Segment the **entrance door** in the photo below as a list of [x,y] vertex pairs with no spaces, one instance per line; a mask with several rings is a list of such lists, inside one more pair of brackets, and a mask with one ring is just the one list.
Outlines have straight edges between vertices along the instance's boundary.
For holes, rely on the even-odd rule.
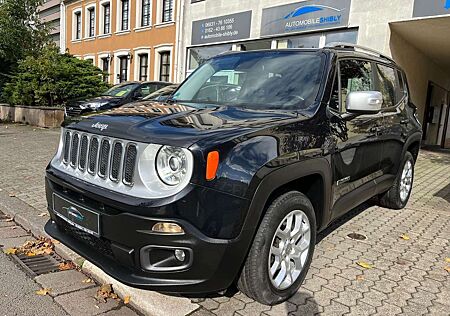
[[427,102],[425,113],[423,128],[423,140],[426,145],[437,146],[443,147],[443,145],[448,134],[446,130],[448,126],[447,122],[448,102],[448,91],[437,85],[429,82]]
[[449,92],[447,99],[447,110],[443,112],[447,114],[443,115],[444,123],[442,141],[442,147],[446,149],[450,149],[450,94]]

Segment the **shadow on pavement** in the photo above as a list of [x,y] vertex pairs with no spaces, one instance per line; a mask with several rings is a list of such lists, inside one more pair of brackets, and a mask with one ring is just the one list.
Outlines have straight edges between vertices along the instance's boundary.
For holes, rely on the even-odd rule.
[[439,197],[443,199],[449,203],[450,203],[450,183],[443,188],[434,194],[435,197]]

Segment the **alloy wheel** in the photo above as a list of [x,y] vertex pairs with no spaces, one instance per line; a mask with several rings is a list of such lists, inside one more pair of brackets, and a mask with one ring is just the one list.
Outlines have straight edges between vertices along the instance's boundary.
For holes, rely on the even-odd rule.
[[284,290],[290,287],[299,277],[307,260],[310,247],[311,235],[310,224],[308,218],[304,212],[300,210],[294,210],[285,216],[278,227],[272,240],[269,256],[269,263],[268,267],[269,277],[273,286],[279,290]]
[[405,164],[402,173],[400,183],[400,198],[402,202],[405,202],[408,197],[412,187],[413,171],[413,167],[412,162],[408,160]]

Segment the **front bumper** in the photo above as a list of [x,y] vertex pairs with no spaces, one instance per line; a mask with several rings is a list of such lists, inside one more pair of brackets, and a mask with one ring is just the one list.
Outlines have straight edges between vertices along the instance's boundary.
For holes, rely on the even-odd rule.
[[[129,204],[129,208],[122,202],[92,193],[99,188],[88,190],[73,186],[77,179],[63,179],[48,171],[46,179],[46,187],[49,210],[51,218],[44,228],[47,233],[98,266],[111,276],[129,286],[169,293],[182,293],[193,294],[213,292],[228,288],[236,279],[247,253],[252,233],[244,229],[234,238],[228,239],[211,237],[187,220],[173,216],[167,217],[171,208],[176,201],[156,207],[147,207],[141,203],[139,215],[133,212],[135,206]],[[95,210],[100,213],[101,225],[101,237],[97,238],[70,225],[56,215],[52,208],[52,197],[55,193],[79,205],[81,201],[85,201],[83,205],[92,209],[95,204]],[[150,246],[166,249],[187,249],[190,262],[181,269],[173,271],[150,271],[144,268],[143,256],[149,256],[144,250]],[[154,224],[162,221],[168,221],[176,223],[184,229],[185,235],[160,235],[150,231]],[[191,191],[182,200],[186,200],[188,195],[195,194]],[[208,192],[212,194],[219,194],[216,192]],[[146,211],[149,215],[143,215]]]

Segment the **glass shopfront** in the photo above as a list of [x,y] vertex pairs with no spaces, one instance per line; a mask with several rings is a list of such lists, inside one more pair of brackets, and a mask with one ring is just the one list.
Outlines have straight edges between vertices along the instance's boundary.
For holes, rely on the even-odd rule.
[[318,32],[286,37],[280,37],[269,39],[264,39],[233,43],[196,47],[188,48],[188,67],[186,75],[190,75],[194,70],[207,60],[215,56],[228,51],[251,51],[256,50],[278,48],[278,49],[291,48],[318,48],[323,47],[332,43],[339,42],[351,43],[356,44],[358,35],[358,28],[352,28],[353,29],[336,30],[324,32]]

